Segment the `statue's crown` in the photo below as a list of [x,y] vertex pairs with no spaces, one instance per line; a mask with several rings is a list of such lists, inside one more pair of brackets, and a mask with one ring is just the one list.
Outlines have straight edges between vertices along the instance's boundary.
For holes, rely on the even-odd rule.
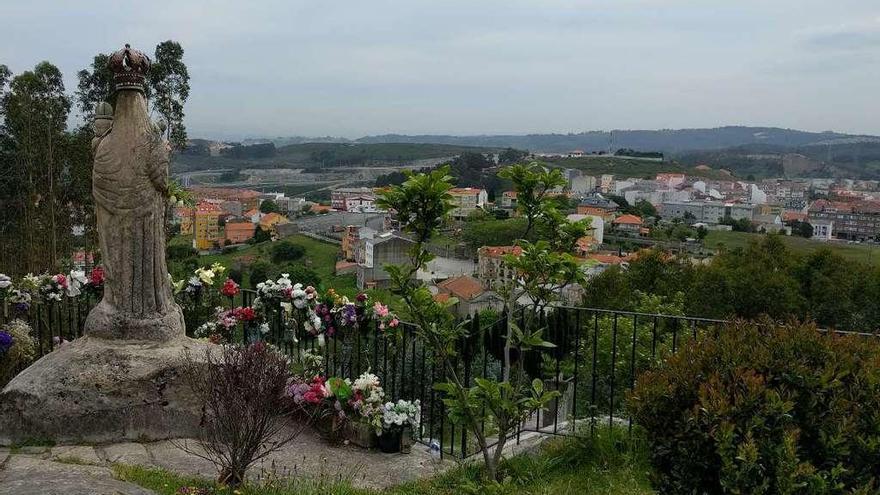
[[108,62],[108,66],[113,75],[116,90],[127,89],[134,89],[143,91],[146,75],[150,68],[151,62],[149,57],[142,52],[132,48],[127,43],[124,48],[113,53],[110,57]]

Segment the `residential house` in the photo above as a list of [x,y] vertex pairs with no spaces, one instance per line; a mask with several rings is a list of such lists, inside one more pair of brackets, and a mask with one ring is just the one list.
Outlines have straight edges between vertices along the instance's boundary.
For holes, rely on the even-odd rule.
[[357,284],[359,289],[376,288],[388,288],[390,281],[390,276],[383,267],[388,264],[403,264],[411,262],[409,252],[414,241],[391,232],[375,235],[372,239],[363,239],[363,256],[357,271]]
[[510,210],[516,209],[517,205],[517,191],[504,191],[502,194],[500,204],[500,208]]
[[595,215],[577,214],[571,214],[566,217],[569,222],[578,222],[584,220],[590,220],[590,225],[585,236],[578,239],[575,250],[577,254],[582,255],[596,248],[604,242],[604,228],[605,222],[603,218]]
[[255,236],[256,225],[250,221],[250,219],[240,217],[227,219],[224,230],[225,230],[225,243],[232,244],[239,244],[247,242],[247,241]]
[[817,240],[828,241],[832,239],[833,222],[828,220],[821,220],[817,219],[810,222],[810,223],[813,228],[813,233],[812,238]]
[[463,275],[447,279],[437,284],[438,293],[434,295],[435,300],[446,302],[455,297],[456,301],[450,308],[458,317],[465,318],[486,309],[500,310],[503,306],[503,299],[494,292],[484,289],[480,281],[473,277],[467,275]]
[[453,188],[448,191],[452,197],[451,201],[454,206],[450,214],[454,219],[462,219],[467,217],[476,210],[485,206],[488,201],[488,194],[486,190],[482,189],[468,187],[466,188]]
[[600,176],[599,187],[600,191],[604,193],[613,192],[614,182],[614,176],[611,174],[604,174]]
[[356,195],[345,198],[345,211],[354,212],[373,212],[378,211],[375,204],[376,198],[373,194],[364,194],[362,195]]
[[198,250],[210,250],[219,248],[222,236],[219,224],[219,218],[222,213],[221,209],[217,204],[206,201],[202,201],[196,206],[194,216],[194,232],[193,247]]
[[629,214],[624,214],[614,219],[612,222],[613,229],[624,234],[637,236],[641,234],[643,222],[641,218],[635,215]]
[[244,213],[244,217],[249,219],[253,224],[258,224],[264,215],[264,214],[258,210],[260,209],[254,208]]
[[277,233],[276,226],[283,223],[285,224],[291,222],[287,218],[280,214],[274,212],[263,215],[259,222],[259,225],[262,230],[270,232],[273,238],[277,238]]
[[518,246],[483,246],[478,251],[478,269],[477,267],[478,278],[485,288],[491,290],[496,290],[507,285],[514,280],[516,274],[515,270],[507,266],[504,257],[509,254],[516,256],[520,256],[523,250]]
[[346,200],[349,198],[359,196],[371,196],[375,197],[372,189],[365,187],[359,187],[355,188],[339,188],[331,191],[331,208],[340,211],[347,211],[346,206]]
[[193,226],[195,210],[193,208],[183,207],[176,207],[174,210],[173,220],[172,221],[180,226],[180,234],[186,236],[193,235]]
[[606,221],[611,221],[614,217],[619,207],[614,201],[610,200],[599,194],[595,194],[582,199],[577,206],[577,213],[580,214],[598,216],[602,218]]
[[341,250],[343,259],[346,260],[352,261],[357,259],[356,254],[358,250],[357,247],[360,241],[360,237],[359,232],[361,228],[360,226],[352,225],[344,226],[341,242]]

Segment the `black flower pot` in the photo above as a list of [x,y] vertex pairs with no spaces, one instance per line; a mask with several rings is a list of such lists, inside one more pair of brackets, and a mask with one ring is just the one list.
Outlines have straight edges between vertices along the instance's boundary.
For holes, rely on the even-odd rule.
[[402,433],[400,429],[394,428],[396,429],[386,430],[377,438],[378,446],[381,452],[388,453],[396,453],[400,451],[401,433]]

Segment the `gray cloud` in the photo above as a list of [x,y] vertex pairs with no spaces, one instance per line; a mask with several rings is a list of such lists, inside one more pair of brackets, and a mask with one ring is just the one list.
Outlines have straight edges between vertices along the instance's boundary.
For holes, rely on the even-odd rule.
[[683,127],[748,124],[880,133],[876,93],[878,40],[876,23],[880,10],[875,0],[742,0],[735,2],[720,0],[557,0],[335,1],[162,1],[137,4],[0,0],[4,40],[0,45],[0,62],[20,72],[47,58],[63,69],[69,89],[75,87],[75,74],[99,51],[109,51],[125,42],[146,49],[169,37],[183,43],[192,78],[192,95],[187,107],[187,123],[193,135],[227,137],[263,135],[359,135],[389,132],[424,133],[568,132],[594,129]]

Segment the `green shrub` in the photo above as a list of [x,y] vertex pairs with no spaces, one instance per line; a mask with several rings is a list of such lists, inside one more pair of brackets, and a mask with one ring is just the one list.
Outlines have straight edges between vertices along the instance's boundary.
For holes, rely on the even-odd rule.
[[258,260],[251,265],[249,275],[250,283],[254,288],[258,284],[269,279],[269,272],[273,269],[272,265],[262,260]]
[[185,260],[194,257],[198,255],[198,251],[190,245],[182,244],[172,244],[167,246],[167,257],[172,260]]
[[272,262],[277,263],[294,261],[302,257],[305,253],[305,249],[301,246],[288,241],[282,241],[273,244],[270,249]]
[[647,430],[659,493],[815,494],[874,493],[880,468],[880,343],[873,337],[824,335],[811,325],[774,326],[770,322],[729,324],[717,338],[708,337],[699,343],[686,346],[659,369],[641,374],[628,404],[636,421]]

